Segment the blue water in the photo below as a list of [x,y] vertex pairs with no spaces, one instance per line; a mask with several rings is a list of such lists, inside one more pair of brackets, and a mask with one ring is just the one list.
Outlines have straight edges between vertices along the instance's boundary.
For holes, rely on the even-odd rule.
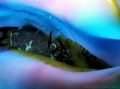
[[90,35],[81,31],[74,27],[67,22],[59,19],[53,15],[40,9],[37,9],[33,7],[23,5],[13,4],[6,4],[0,3],[0,27],[21,27],[25,25],[31,25],[35,26],[40,29],[47,34],[49,34],[53,29],[53,36],[56,37],[59,35],[62,35],[63,37],[67,37],[75,41],[80,44],[93,54],[98,57],[109,63],[111,65],[116,66],[120,65],[120,45],[120,40],[109,39],[97,37]]
[[[67,34],[71,36],[71,39],[73,39],[71,32],[70,34],[70,29],[72,29],[67,26],[68,25],[62,24],[64,23],[49,13],[46,12],[42,10],[27,6],[14,4],[5,4],[1,3],[0,6],[0,27],[6,27],[4,26],[12,27],[10,26],[16,27],[20,27],[25,25],[29,25],[27,24],[35,26],[40,29],[47,34],[49,34],[53,29],[53,34],[56,38],[59,35],[61,35],[65,37],[64,33],[65,34],[67,31]],[[60,30],[61,29],[65,32],[61,32]]]

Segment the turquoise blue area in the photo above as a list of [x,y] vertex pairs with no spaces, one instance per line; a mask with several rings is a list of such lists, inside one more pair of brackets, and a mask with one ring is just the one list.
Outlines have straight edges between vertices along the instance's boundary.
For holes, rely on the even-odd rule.
[[[79,28],[74,26],[68,22],[63,20],[59,19],[53,15],[49,13],[39,9],[33,7],[22,5],[14,4],[10,4],[0,3],[0,27],[20,27],[26,25],[31,25],[35,26],[40,29],[47,34],[49,34],[53,29],[53,36],[57,37],[59,35],[63,35],[61,36],[69,38],[75,41],[84,47],[94,55],[102,59],[111,65],[116,66],[120,65],[120,60],[119,62],[120,56],[120,39],[119,41],[120,35],[119,26],[117,25],[109,26],[108,23],[101,23],[104,21],[98,22],[97,20],[93,22],[91,20],[91,24],[87,24],[86,22],[86,28],[79,27]],[[97,32],[97,36],[96,34]],[[97,23],[99,24],[96,24]]]

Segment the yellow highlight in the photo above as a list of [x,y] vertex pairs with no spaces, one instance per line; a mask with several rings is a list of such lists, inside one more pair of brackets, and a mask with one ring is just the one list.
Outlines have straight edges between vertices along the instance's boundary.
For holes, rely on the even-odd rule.
[[115,13],[117,16],[119,20],[120,23],[120,11],[118,6],[115,0],[107,0],[110,4],[112,8],[113,8]]
[[109,1],[111,4],[112,2],[112,0],[106,0]]
[[46,64],[51,66],[57,68],[68,71],[78,72],[82,72],[91,71],[95,69],[90,69],[80,68],[74,67],[69,65],[55,60],[47,57],[35,54],[30,53],[25,51],[13,49],[11,49],[11,52],[18,53],[25,57],[34,59]]

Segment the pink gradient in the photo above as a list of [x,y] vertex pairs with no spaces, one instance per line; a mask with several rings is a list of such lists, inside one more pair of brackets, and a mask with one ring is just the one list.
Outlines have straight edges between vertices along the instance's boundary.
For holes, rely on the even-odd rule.
[[[10,51],[6,51],[0,54],[1,58],[0,63],[0,67],[2,68],[0,76],[3,76],[1,77],[0,78],[0,82],[1,82],[7,86],[7,87],[17,89],[33,89],[37,88],[48,89],[84,89],[89,86],[90,89],[94,87],[103,87],[103,85],[107,87],[113,87],[113,86],[117,88],[120,87],[118,84],[119,84],[120,72],[120,67],[118,67],[107,69],[97,71],[87,72],[72,72],[66,71],[52,67],[48,65],[42,63],[42,62],[24,57],[19,54],[13,53],[10,52]],[[5,55],[7,56],[2,56]]]

